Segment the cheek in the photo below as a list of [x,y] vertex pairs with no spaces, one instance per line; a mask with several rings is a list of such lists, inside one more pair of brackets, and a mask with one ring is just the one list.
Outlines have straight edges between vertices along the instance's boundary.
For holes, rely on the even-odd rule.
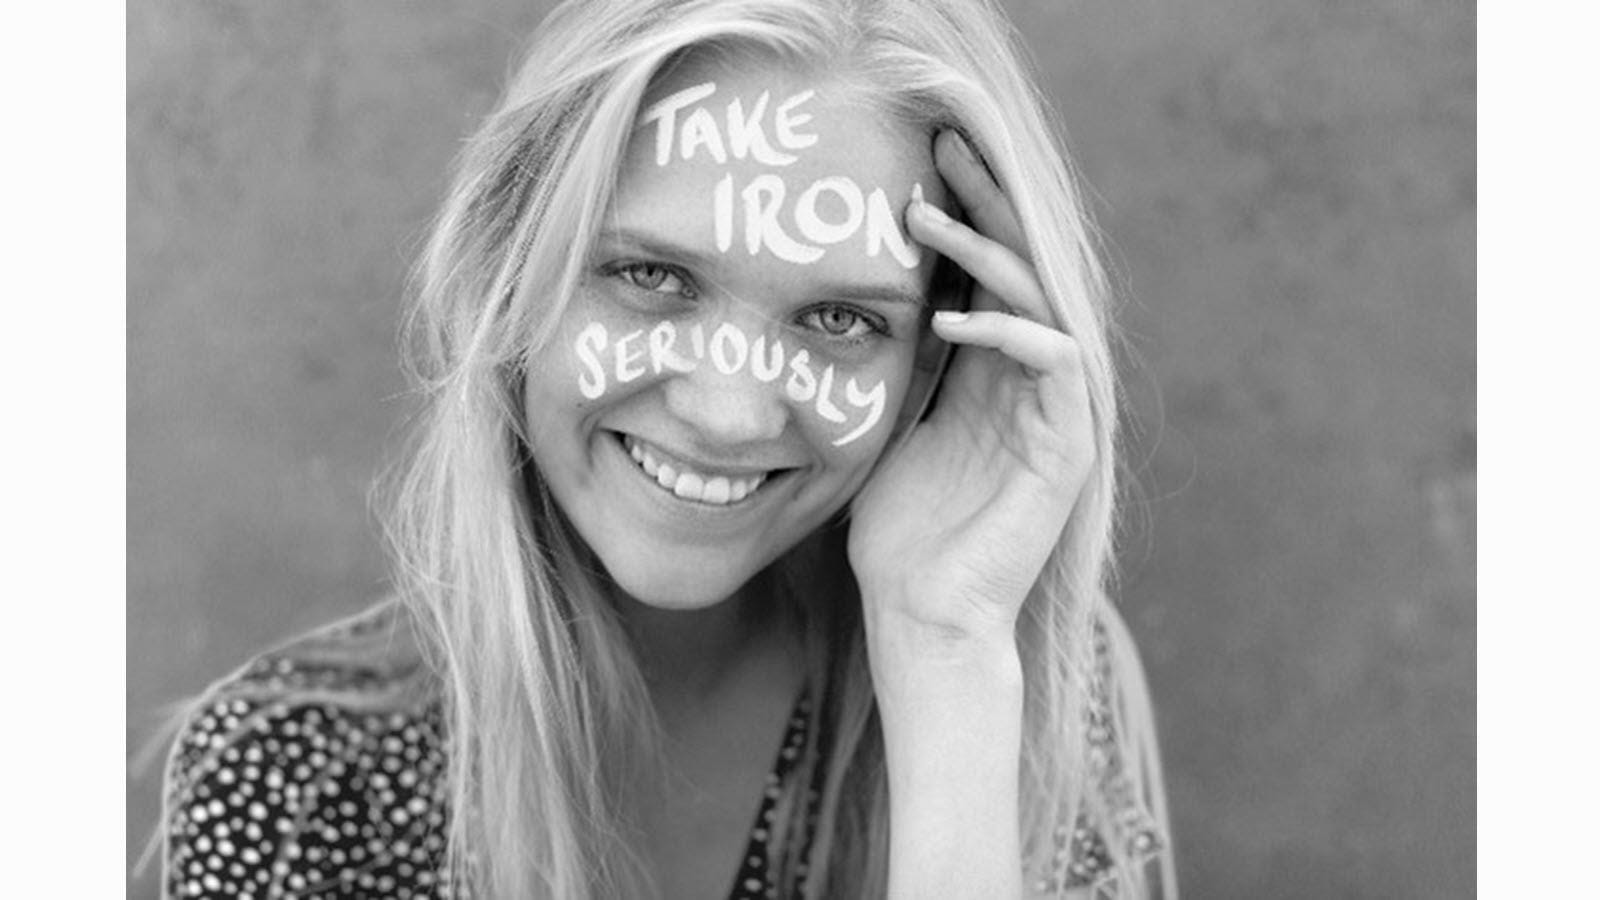
[[616,315],[608,306],[581,292],[573,300],[548,343],[535,354],[528,373],[527,393],[530,409],[541,406],[553,414],[562,409],[595,405],[635,389],[647,366],[646,332],[638,316]]
[[819,380],[816,397],[808,402],[795,404],[815,443],[824,448],[834,463],[845,467],[870,466],[887,443],[899,411],[905,402],[912,379],[913,350],[909,345],[896,344],[865,363],[849,364],[834,362],[826,365]]
[[569,310],[550,339],[531,356],[522,383],[522,412],[528,443],[540,468],[548,474],[580,465],[585,451],[578,443],[589,433],[589,420],[621,394],[607,377],[607,391],[601,394],[592,390],[597,365],[610,363],[609,353],[604,356],[597,354],[591,338],[584,338],[585,329],[594,321],[589,315],[573,315]]

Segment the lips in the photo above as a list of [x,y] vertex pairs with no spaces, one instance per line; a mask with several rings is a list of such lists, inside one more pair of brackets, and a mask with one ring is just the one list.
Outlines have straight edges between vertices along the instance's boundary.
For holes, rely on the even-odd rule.
[[743,475],[723,474],[699,471],[661,449],[628,434],[621,434],[621,439],[625,450],[644,473],[665,490],[684,500],[714,506],[727,506],[739,503],[757,490],[768,478],[771,472],[756,472]]

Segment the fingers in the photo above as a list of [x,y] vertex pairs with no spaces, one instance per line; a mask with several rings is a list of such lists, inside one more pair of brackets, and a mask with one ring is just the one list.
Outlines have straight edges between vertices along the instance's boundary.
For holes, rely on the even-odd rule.
[[1023,366],[1034,377],[1039,401],[1039,412],[1053,428],[1069,428],[1089,420],[1090,410],[1086,380],[1077,343],[1066,334],[1038,323],[1004,313],[983,311],[967,313],[943,311],[934,314],[934,331],[947,342],[993,349]]
[[[1032,267],[1007,246],[987,238],[965,225],[952,219],[937,207],[925,202],[913,202],[908,210],[906,219],[913,238],[922,244],[952,259],[999,299],[1024,316],[1038,322],[1052,322],[1053,315]],[[983,309],[985,304],[975,302],[974,309]]]
[[965,312],[939,311],[933,318],[934,328],[941,338],[951,342],[995,349],[1019,363],[1043,375],[1073,366],[1078,351],[1075,342],[1064,333],[1044,325],[1019,317],[991,311]]
[[934,147],[935,162],[943,178],[979,230],[1024,258],[1028,255],[1027,242],[1011,204],[965,139],[953,130],[944,130],[935,138]]

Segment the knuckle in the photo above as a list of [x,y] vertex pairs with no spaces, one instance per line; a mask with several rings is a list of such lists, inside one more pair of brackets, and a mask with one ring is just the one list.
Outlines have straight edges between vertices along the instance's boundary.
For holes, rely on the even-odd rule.
[[1020,264],[1020,260],[1007,248],[997,242],[984,238],[976,251],[979,262],[985,273],[992,277],[1001,276],[1009,270],[1013,270]]
[[976,261],[986,275],[992,277],[1001,270],[1005,263],[1003,248],[991,241],[985,240],[975,247],[975,253]]

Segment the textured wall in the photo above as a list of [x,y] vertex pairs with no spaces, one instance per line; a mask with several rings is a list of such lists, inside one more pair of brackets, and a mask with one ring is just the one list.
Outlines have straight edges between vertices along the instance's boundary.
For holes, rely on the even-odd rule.
[[[1125,604],[1146,656],[1161,718],[1184,885],[1189,897],[1465,897],[1474,889],[1474,10],[1468,2],[1263,0],[1032,2],[1010,4],[1068,127],[1128,288],[1135,460],[1146,494],[1126,554]],[[384,567],[364,493],[409,408],[394,360],[394,324],[404,277],[458,141],[490,103],[510,57],[546,4],[481,3],[424,8],[374,0],[256,3],[185,0],[128,7],[128,551],[130,748],[148,734],[160,704],[195,691],[261,646],[381,592]],[[132,777],[128,793],[130,862],[156,814],[154,779]],[[131,881],[135,897],[154,893],[149,875]]]

